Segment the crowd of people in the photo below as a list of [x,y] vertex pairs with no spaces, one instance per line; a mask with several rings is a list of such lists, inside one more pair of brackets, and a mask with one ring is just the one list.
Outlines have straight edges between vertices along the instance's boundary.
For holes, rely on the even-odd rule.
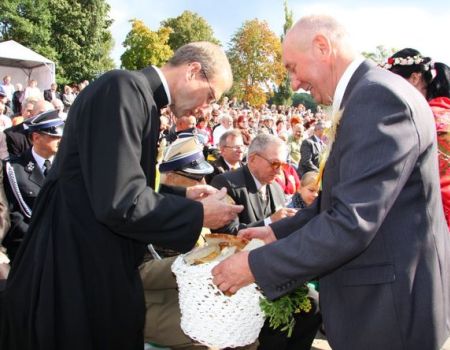
[[355,54],[342,26],[329,16],[308,16],[296,23],[283,41],[283,62],[290,75],[293,88],[308,90],[319,105],[315,111],[299,106],[251,105],[236,98],[221,97],[232,85],[231,67],[221,47],[205,42],[183,45],[162,68],[150,67],[140,71],[110,71],[91,83],[82,82],[75,93],[69,85],[59,92],[56,82],[42,93],[33,79],[25,89],[7,75],[0,86],[0,155],[2,162],[0,197],[0,300],[0,347],[7,349],[143,349],[143,340],[174,348],[201,348],[181,331],[176,285],[170,266],[176,256],[195,247],[203,230],[265,240],[267,246],[234,255],[213,269],[214,282],[221,291],[233,293],[255,281],[267,298],[275,299],[317,279],[320,289],[309,284],[312,312],[298,315],[292,338],[265,323],[258,340],[245,349],[308,349],[322,324],[333,349],[438,349],[449,335],[450,199],[450,68],[410,48],[396,52],[382,68]]

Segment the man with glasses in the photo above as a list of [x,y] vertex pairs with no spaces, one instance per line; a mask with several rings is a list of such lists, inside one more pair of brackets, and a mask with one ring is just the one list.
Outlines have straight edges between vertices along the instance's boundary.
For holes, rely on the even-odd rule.
[[218,143],[220,155],[216,160],[210,162],[214,169],[213,173],[207,176],[206,178],[207,184],[212,180],[214,176],[231,170],[235,170],[241,167],[243,164],[244,153],[246,149],[245,145],[244,145],[242,136],[239,130],[233,129],[226,132],[220,137],[219,144]]
[[7,305],[1,316],[0,349],[63,349],[68,347],[80,349],[143,350],[144,304],[143,291],[138,269],[148,244],[153,243],[182,252],[190,250],[195,244],[203,226],[215,228],[228,224],[242,208],[222,201],[226,193],[206,185],[193,186],[186,189],[165,187],[163,191],[155,192],[156,169],[161,108],[169,106],[176,118],[195,115],[198,109],[206,108],[232,86],[232,71],[224,51],[217,44],[198,42],[181,46],[162,68],[148,67],[138,71],[114,70],[106,73],[88,85],[72,104],[57,158],[35,204],[33,222],[13,266],[3,298],[3,305]]
[[[229,195],[236,203],[244,206],[244,210],[239,214],[238,218],[225,227],[216,231],[236,234],[238,230],[247,227],[264,226],[283,218],[295,215],[296,209],[284,208],[285,198],[283,191],[274,179],[286,164],[285,162],[287,149],[283,141],[275,136],[267,134],[260,134],[255,137],[249,146],[248,153],[248,164],[235,171],[223,173],[213,178],[211,185],[217,188],[226,187]],[[310,294],[314,306],[311,312],[307,314],[302,314],[296,318],[296,326],[291,337],[287,338],[286,333],[271,329],[267,321],[260,334],[259,339],[259,349],[263,350],[280,349],[289,349],[306,350],[310,348],[321,322],[321,318],[317,308],[318,302],[317,293],[311,290]]]
[[[285,201],[285,196],[280,186],[275,182],[275,178],[280,171],[282,167],[286,165],[285,161],[286,157],[286,147],[283,141],[273,135],[263,134],[259,134],[252,142],[249,147],[247,159],[248,163],[234,171],[229,171],[214,177],[211,182],[211,185],[217,188],[226,187],[229,195],[236,203],[244,206],[244,210],[238,214],[238,218],[233,221],[228,225],[217,230],[221,232],[237,233],[239,229],[249,226],[256,226],[267,225],[284,217],[294,215],[296,211],[288,208],[283,208]],[[235,151],[231,147],[228,151]],[[242,137],[240,141],[242,144]]]
[[[145,342],[175,349],[190,350],[188,349],[205,350],[208,348],[197,344],[182,331],[180,324],[181,320],[176,279],[171,270],[172,264],[180,252],[158,246],[150,245],[146,258],[146,262],[141,265],[139,269],[144,288],[146,312],[146,320],[144,330],[144,336]],[[205,183],[204,177],[213,171],[212,166],[204,158],[201,145],[195,136],[176,139],[167,149],[159,168],[161,175],[160,181],[161,187],[170,186],[188,187]]]

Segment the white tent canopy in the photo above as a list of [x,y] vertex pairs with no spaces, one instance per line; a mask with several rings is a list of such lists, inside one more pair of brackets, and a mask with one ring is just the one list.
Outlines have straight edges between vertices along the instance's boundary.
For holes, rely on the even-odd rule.
[[39,54],[12,40],[0,42],[0,80],[6,75],[11,75],[13,84],[21,83],[25,89],[27,85],[28,80],[33,79],[37,81],[39,87],[42,91],[45,89],[49,89],[51,84],[55,81],[55,63]]

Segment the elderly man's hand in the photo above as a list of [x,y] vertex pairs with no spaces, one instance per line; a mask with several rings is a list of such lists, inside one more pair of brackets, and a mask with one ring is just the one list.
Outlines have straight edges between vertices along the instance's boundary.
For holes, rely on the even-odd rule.
[[275,222],[282,219],[287,217],[294,216],[297,212],[297,210],[293,208],[282,208],[278,210],[275,213],[270,216],[271,221],[274,222]]
[[273,231],[270,226],[264,226],[262,227],[257,227],[249,228],[241,230],[238,232],[238,236],[250,240],[254,238],[263,240],[266,244],[268,244],[277,240],[277,239]]
[[203,204],[204,212],[203,226],[208,228],[215,229],[222,227],[226,225],[234,219],[236,218],[237,214],[241,212],[245,208],[241,205],[234,205],[228,204],[225,199],[226,195],[226,188],[222,188],[221,190],[202,199],[201,202]]
[[233,294],[237,292],[241,288],[256,281],[250,269],[248,261],[249,252],[243,251],[233,255],[216,266],[212,269],[213,281],[221,291]]
[[212,194],[214,194],[218,192],[219,191],[215,188],[211,186],[207,185],[195,185],[197,186],[192,186],[187,188],[186,191],[186,198],[194,200],[200,200]]

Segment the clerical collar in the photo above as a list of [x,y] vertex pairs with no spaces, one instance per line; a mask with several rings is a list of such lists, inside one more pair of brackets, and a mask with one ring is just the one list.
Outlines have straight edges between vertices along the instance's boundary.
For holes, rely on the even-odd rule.
[[44,158],[35,152],[35,150],[33,146],[31,150],[34,159],[35,159],[37,165],[41,171],[44,169],[44,163],[46,159],[50,160],[51,163],[53,163],[54,156],[52,156],[48,158]]
[[365,59],[363,56],[359,56],[354,59],[346,69],[340,79],[337,85],[334,95],[332,109],[332,116],[339,111],[342,100],[346,89],[351,78],[355,72]]
[[164,75],[161,70],[157,67],[155,66],[151,66],[154,68],[158,75],[163,85],[168,101],[168,104],[170,107],[171,103],[171,97],[169,88],[168,83]]

